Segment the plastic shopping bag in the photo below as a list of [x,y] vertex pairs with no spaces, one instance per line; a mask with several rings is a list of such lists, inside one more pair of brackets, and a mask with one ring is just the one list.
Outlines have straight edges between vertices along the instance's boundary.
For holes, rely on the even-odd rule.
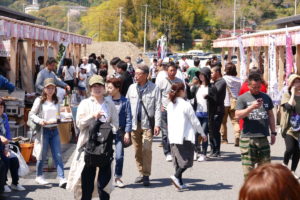
[[29,174],[30,170],[23,157],[21,153],[20,152],[19,148],[15,148],[17,149],[17,152],[11,151],[11,154],[15,155],[18,159],[19,163],[18,175],[21,177],[25,176]]

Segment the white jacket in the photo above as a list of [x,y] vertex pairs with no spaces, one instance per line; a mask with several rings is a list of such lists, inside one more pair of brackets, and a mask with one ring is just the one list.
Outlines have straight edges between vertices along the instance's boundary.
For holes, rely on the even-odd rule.
[[[93,97],[88,97],[90,98],[85,99],[79,104],[76,117],[76,124],[80,131],[76,148],[71,166],[68,177],[67,185],[66,189],[74,192],[74,196],[76,200],[81,198],[82,193],[81,186],[81,174],[83,169],[85,165],[84,158],[84,151],[80,154],[78,150],[88,141],[89,133],[89,127],[95,120],[93,116],[95,112],[94,108],[97,103]],[[108,106],[110,114],[108,120],[111,124],[113,132],[117,131],[119,127],[118,114],[116,110],[115,106],[111,99],[111,98],[106,97],[105,102]],[[112,181],[112,177],[110,181],[104,189],[107,193],[111,192],[113,188]],[[93,196],[97,195],[97,185],[95,182],[94,192]],[[97,181],[98,174],[97,172],[95,179]]]
[[175,99],[177,100],[176,101],[174,105],[171,101],[168,105],[167,108],[168,131],[168,136],[170,144],[183,144],[183,140],[190,141],[194,144],[195,142],[195,133],[199,133],[204,137],[205,135],[201,125],[190,103],[186,101],[183,98],[179,97]]

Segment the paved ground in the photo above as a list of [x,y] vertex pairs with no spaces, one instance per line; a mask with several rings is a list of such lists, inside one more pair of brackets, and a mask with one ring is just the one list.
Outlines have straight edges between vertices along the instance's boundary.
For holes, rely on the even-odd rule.
[[[123,189],[116,188],[111,195],[111,200],[157,200],[161,199],[166,200],[194,200],[198,199],[215,200],[233,200],[238,198],[238,193],[243,181],[242,169],[241,167],[239,149],[233,146],[233,139],[230,135],[229,140],[230,144],[222,145],[222,158],[199,163],[195,162],[193,168],[187,170],[183,175],[184,181],[189,185],[189,191],[177,192],[171,184],[169,176],[175,172],[171,163],[167,163],[163,155],[162,148],[158,146],[159,142],[157,137],[153,145],[153,160],[151,180],[151,186],[146,188],[139,184],[134,184],[133,181],[138,174],[136,169],[132,147],[125,150],[125,160],[123,174],[123,182],[128,185]],[[34,181],[35,168],[32,166],[33,173],[20,181],[27,189],[27,192],[15,192],[10,194],[9,200],[20,199],[28,200],[32,199],[37,200],[69,200],[73,199],[73,195],[68,191],[58,188],[58,181],[55,180],[56,172],[49,173],[45,173],[46,177],[52,184],[52,186],[39,186]],[[281,136],[278,136],[276,144],[271,149],[273,162],[281,162],[284,149],[284,144]],[[66,145],[64,149],[65,171],[67,176],[69,170],[75,145]],[[300,174],[299,167],[296,173]]]

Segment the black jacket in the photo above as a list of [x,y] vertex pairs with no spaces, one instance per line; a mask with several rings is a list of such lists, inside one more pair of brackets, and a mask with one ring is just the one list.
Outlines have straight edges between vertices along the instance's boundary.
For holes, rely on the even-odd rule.
[[130,85],[133,84],[133,80],[131,74],[130,76],[129,72],[125,71],[121,76],[120,79],[121,77],[122,83],[122,87],[120,92],[122,96],[126,96],[128,90]]
[[[214,125],[214,116],[217,112],[217,89],[214,84],[209,84],[208,87],[208,95],[206,96],[208,113],[208,123],[209,131],[210,135],[211,135]],[[188,99],[192,99],[194,98],[193,108],[196,112],[197,106],[197,100],[196,95],[198,91],[199,87],[200,86],[196,86],[192,88],[191,89],[188,85],[187,88],[187,97]]]

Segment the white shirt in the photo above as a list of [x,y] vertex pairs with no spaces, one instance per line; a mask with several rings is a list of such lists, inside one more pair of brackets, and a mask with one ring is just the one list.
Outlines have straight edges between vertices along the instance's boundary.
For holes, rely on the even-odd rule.
[[[43,115],[43,119],[48,122],[56,122],[58,118],[60,118],[58,110],[58,104],[54,104],[53,102],[45,101],[42,106]],[[48,125],[45,127],[50,127],[54,125],[52,125]]]
[[207,112],[207,100],[204,98],[207,94],[208,96],[208,87],[203,85],[201,85],[198,90],[196,94],[197,102],[197,108],[196,112]]
[[183,141],[191,141],[194,145],[195,141],[195,133],[197,132],[201,134],[204,138],[205,135],[201,125],[190,103],[186,101],[183,98],[179,97],[176,100],[175,104],[171,102],[171,103],[168,104],[167,109],[167,120],[173,124],[169,126],[168,127],[168,136],[170,144],[183,144]]
[[160,85],[160,82],[166,79],[167,75],[168,76],[166,71],[165,70],[161,70],[163,71],[158,72],[156,79],[156,80],[155,84],[158,85]]
[[86,67],[86,71],[87,77],[89,77],[97,73],[97,68],[95,64],[91,63],[90,63],[85,64],[87,65],[83,64],[80,66],[85,66]]
[[78,86],[86,88],[86,84],[87,74],[82,74],[81,72],[79,73],[80,79],[84,78],[82,79],[84,80],[79,80],[78,85]]
[[151,78],[156,78],[157,74],[156,73],[157,66],[153,64],[152,64],[150,68],[151,76]]
[[74,78],[74,73],[76,73],[76,70],[74,66],[70,66],[69,68],[66,66],[64,66],[63,69],[63,73],[65,74],[64,79],[66,81],[74,80],[75,76]]

